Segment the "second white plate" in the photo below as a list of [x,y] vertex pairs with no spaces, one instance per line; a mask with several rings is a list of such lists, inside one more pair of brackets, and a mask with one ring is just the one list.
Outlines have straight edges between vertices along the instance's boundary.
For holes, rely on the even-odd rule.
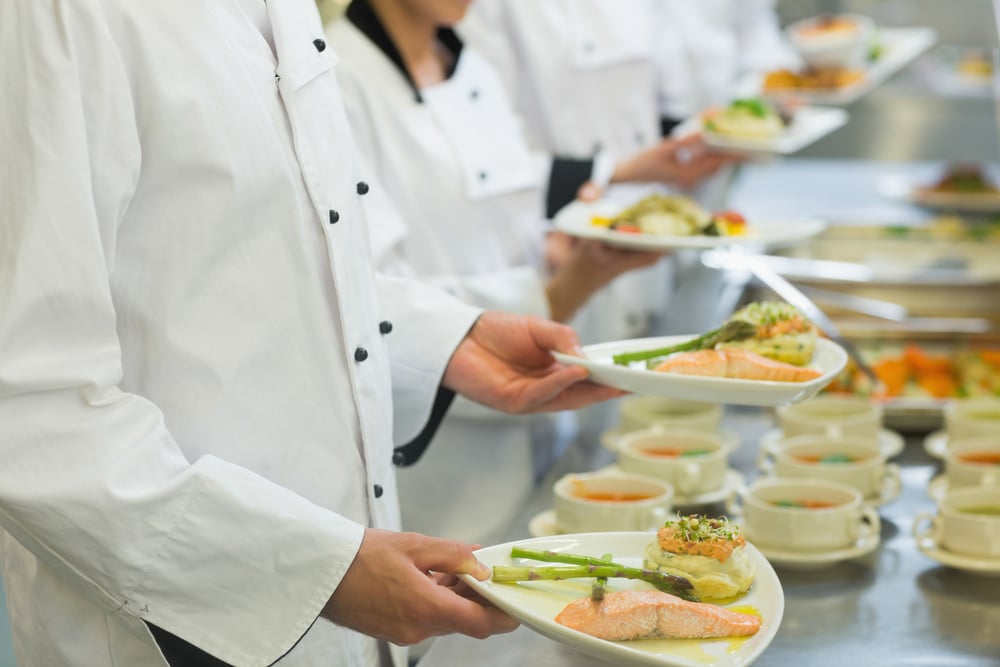
[[584,346],[584,357],[578,357],[561,353],[553,353],[560,362],[588,368],[591,381],[642,395],[652,395],[716,403],[762,406],[775,406],[803,401],[813,396],[836,378],[846,365],[848,355],[839,345],[825,338],[818,339],[813,361],[809,366],[821,372],[820,377],[804,382],[784,382],[698,376],[647,370],[642,362],[627,366],[614,364],[612,356],[624,352],[653,349],[674,345],[690,340],[693,335],[628,340]]
[[752,138],[727,135],[705,130],[703,134],[705,143],[715,148],[746,153],[763,153],[786,154],[794,153],[845,125],[848,119],[848,113],[842,108],[810,107],[802,107],[796,111],[792,121],[781,134],[771,138]]
[[[773,640],[781,621],[784,608],[784,598],[781,585],[771,565],[756,548],[748,543],[747,548],[756,572],[754,583],[747,595],[739,599],[734,605],[751,607],[760,613],[763,622],[757,634],[745,639],[611,641],[599,639],[556,623],[554,618],[570,601],[590,595],[590,582],[585,580],[541,581],[506,584],[489,581],[481,582],[468,575],[461,576],[476,591],[498,607],[542,635],[618,665],[648,665],[656,667],[742,667],[753,662]],[[477,558],[488,567],[514,564],[509,552],[514,544],[538,550],[547,550],[595,556],[611,553],[615,561],[630,566],[641,566],[644,549],[655,536],[646,532],[588,533],[520,540],[476,551]],[[613,578],[608,585],[613,590],[636,589],[650,590],[648,584]]]

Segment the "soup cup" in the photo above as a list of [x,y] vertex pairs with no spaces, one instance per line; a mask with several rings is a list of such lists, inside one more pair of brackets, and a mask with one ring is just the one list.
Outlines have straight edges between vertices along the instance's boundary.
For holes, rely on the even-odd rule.
[[945,477],[949,488],[976,486],[1000,485],[1000,436],[971,436],[957,439],[950,443],[945,455]]
[[878,445],[863,439],[805,435],[781,441],[772,461],[766,459],[761,470],[779,477],[792,478],[817,478],[846,484],[858,490],[866,500],[884,502],[897,496],[901,489],[901,481],[898,465],[887,462]]
[[882,426],[883,414],[882,406],[860,397],[832,396],[819,396],[800,403],[776,407],[776,415],[784,437],[788,438],[801,435],[822,434],[832,438],[849,437],[869,439],[876,443]]
[[657,427],[628,433],[620,439],[618,445],[618,467],[625,471],[649,475],[668,481],[680,495],[690,496],[717,490],[724,484],[727,467],[728,451],[719,435],[702,431]]
[[727,511],[740,517],[748,540],[762,547],[789,551],[816,552],[844,549],[855,545],[860,538],[867,538],[880,532],[880,519],[877,512],[864,502],[858,490],[845,484],[816,478],[785,479],[781,478],[763,478],[756,481],[747,488],[738,490],[727,501]]
[[937,514],[921,513],[913,520],[913,535],[918,541],[928,539],[952,552],[978,558],[1000,558],[1000,486],[981,486],[949,489],[939,503]]
[[554,484],[554,509],[556,526],[560,532],[568,533],[618,531],[649,531],[659,529],[670,516],[674,494],[673,488],[669,483],[653,477],[621,472],[602,471],[591,473],[577,473],[565,475]]
[[981,435],[992,435],[1000,438],[1000,397],[974,397],[976,398],[958,399],[949,402],[944,410],[945,431],[949,442],[970,436]]

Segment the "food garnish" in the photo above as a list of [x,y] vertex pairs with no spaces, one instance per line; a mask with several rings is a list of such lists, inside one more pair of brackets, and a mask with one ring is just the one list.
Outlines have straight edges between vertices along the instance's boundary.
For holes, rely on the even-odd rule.
[[739,527],[724,517],[715,518],[702,515],[681,516],[677,521],[669,521],[658,531],[656,539],[646,549],[644,563],[645,567],[687,578],[693,586],[695,592],[702,600],[714,600],[731,598],[745,593],[753,582],[754,568],[745,550],[746,542]]
[[537,551],[514,546],[511,552],[511,557],[567,564],[573,567],[497,566],[493,567],[492,581],[499,583],[513,583],[521,581],[557,580],[598,577],[634,579],[647,582],[660,591],[671,594],[686,600],[697,601],[697,597],[692,594],[692,584],[682,577],[658,571],[626,566],[607,559],[550,551]]

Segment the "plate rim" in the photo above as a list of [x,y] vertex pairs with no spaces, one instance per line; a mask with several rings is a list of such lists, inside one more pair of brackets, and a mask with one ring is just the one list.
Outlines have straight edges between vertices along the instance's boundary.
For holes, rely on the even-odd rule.
[[[469,574],[458,575],[482,596],[539,634],[596,657],[613,660],[622,665],[648,665],[658,667],[692,667],[696,666],[743,667],[751,664],[765,651],[775,638],[782,622],[785,604],[783,589],[779,578],[772,565],[756,547],[748,542],[747,547],[756,567],[755,586],[763,576],[774,594],[774,618],[766,621],[757,637],[762,637],[746,654],[736,658],[731,654],[727,654],[724,659],[709,663],[701,661],[694,662],[679,656],[673,657],[669,654],[643,651],[629,646],[627,642],[618,642],[603,640],[563,626],[554,627],[538,627],[532,618],[524,618],[511,611],[512,605],[493,592],[490,580],[480,582]],[[477,557],[503,549],[509,552],[513,545],[527,546],[540,545],[554,541],[589,540],[631,540],[647,542],[656,534],[648,532],[629,531],[604,533],[577,533],[513,540],[474,551]],[[555,637],[549,632],[553,629],[577,640],[570,642],[564,636]],[[742,598],[728,605],[719,605],[724,607],[744,603]],[[554,621],[546,619],[545,626],[555,626]],[[641,558],[641,554],[622,559]],[[501,587],[507,584],[494,584]]]

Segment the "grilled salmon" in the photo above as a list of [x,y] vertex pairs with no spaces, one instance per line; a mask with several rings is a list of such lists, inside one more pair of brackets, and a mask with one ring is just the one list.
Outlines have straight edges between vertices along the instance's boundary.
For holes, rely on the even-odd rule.
[[555,618],[556,622],[589,635],[608,640],[717,638],[753,635],[760,629],[761,619],[758,615],[735,612],[713,604],[690,602],[660,591],[630,591],[609,592],[599,603],[588,597],[571,602]]
[[721,348],[700,350],[672,355],[654,368],[655,371],[694,375],[752,380],[791,382],[803,382],[814,379],[822,374],[819,371],[773,360],[751,351],[739,348]]

